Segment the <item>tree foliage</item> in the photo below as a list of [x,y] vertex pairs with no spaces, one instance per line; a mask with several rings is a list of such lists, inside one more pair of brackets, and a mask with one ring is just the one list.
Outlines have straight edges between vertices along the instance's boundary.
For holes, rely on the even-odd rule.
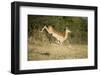
[[65,30],[66,25],[71,32],[70,36],[69,34],[69,39],[71,42],[72,43],[87,43],[87,36],[88,32],[87,34],[88,30],[88,26],[87,28],[88,24],[88,20],[87,17],[82,17],[68,16],[49,16],[35,15],[28,15],[28,37],[33,36],[38,38],[36,39],[42,39],[38,37],[40,36],[38,32],[39,31],[43,28],[43,26],[47,25],[46,26],[52,25],[50,26],[52,26],[57,30],[61,32],[64,32]]

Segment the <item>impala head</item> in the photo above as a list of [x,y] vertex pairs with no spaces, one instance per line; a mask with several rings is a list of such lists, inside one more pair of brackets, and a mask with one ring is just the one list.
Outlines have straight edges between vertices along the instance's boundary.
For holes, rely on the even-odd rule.
[[68,28],[67,26],[66,28],[66,33],[71,33],[71,32]]

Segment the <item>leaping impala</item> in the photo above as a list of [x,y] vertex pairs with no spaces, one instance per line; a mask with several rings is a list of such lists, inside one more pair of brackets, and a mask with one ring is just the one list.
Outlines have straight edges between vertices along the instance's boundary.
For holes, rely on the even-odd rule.
[[67,26],[65,32],[59,32],[55,30],[52,26],[47,26],[49,27],[45,26],[44,26],[41,31],[42,33],[44,29],[45,30],[50,34],[57,39],[57,43],[61,44],[62,46],[62,44],[66,39],[67,41],[68,35],[70,33],[72,32],[69,30],[68,30]]

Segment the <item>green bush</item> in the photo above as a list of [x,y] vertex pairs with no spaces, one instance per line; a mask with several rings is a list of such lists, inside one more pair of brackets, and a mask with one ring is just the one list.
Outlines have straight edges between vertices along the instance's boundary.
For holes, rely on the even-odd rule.
[[88,26],[87,28],[88,24],[88,18],[86,17],[75,17],[71,16],[73,17],[69,16],[50,16],[34,15],[28,15],[28,35],[29,39],[31,37],[34,39],[32,40],[37,40],[42,42],[46,41],[44,42],[51,42],[55,40],[55,38],[54,38],[45,31],[43,32],[45,33],[41,33],[39,32],[45,25],[47,26],[51,25],[52,26],[57,30],[61,32],[64,32],[65,30],[66,25],[71,32],[71,34],[70,34],[68,39],[69,39],[70,42],[74,44],[75,43],[79,44],[78,43],[84,44],[82,43],[87,43],[88,35],[87,37]]

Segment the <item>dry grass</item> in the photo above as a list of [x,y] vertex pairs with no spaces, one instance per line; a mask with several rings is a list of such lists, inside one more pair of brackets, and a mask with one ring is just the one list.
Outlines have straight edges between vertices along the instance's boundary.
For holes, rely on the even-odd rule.
[[87,45],[78,45],[80,44],[74,45],[70,45],[72,46],[66,45],[62,45],[52,44],[54,43],[50,44],[46,44],[42,43],[40,44],[39,42],[39,45],[37,41],[37,44],[30,44],[29,42],[28,49],[28,60],[51,60],[66,59],[78,59],[87,58],[88,56],[87,57],[88,54],[87,49]]

